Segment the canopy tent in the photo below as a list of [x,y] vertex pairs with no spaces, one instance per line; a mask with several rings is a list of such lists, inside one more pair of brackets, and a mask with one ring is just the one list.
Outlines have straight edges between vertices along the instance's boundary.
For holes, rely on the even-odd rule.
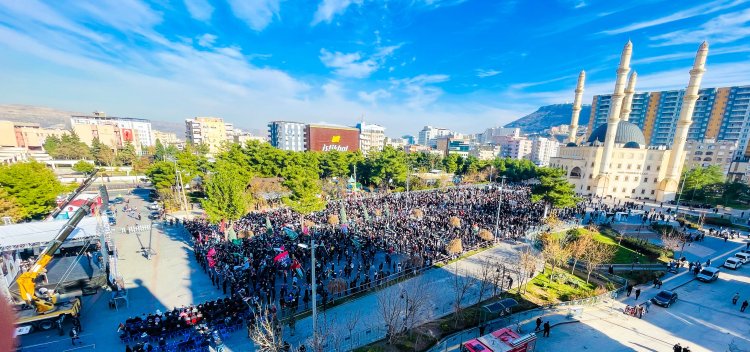
[[[40,246],[44,246],[55,237],[66,223],[67,219],[51,221],[22,223],[0,226],[0,251],[17,250]],[[85,217],[80,222],[76,228],[69,236],[65,244],[69,244],[79,242],[84,242],[97,237],[97,219],[94,217]]]

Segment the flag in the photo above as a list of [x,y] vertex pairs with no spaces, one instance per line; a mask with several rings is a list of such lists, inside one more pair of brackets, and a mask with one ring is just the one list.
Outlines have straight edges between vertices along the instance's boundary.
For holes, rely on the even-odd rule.
[[370,222],[370,217],[366,207],[363,204],[362,206],[364,218],[366,222]]
[[296,260],[295,259],[291,266],[291,270],[292,268],[300,279],[304,279],[304,272],[300,263]]
[[341,230],[344,234],[348,234],[349,230],[348,232],[348,225],[344,223],[342,223],[341,226]]
[[386,216],[386,217],[390,217],[390,211],[388,206],[386,204],[384,211],[384,212]]
[[225,233],[226,229],[226,220],[224,219],[222,219],[219,225],[219,231],[223,234]]
[[273,233],[273,227],[269,218],[266,215],[266,228],[267,232],[269,235]]
[[294,231],[291,229],[287,227],[284,227],[283,229],[287,236],[290,240],[295,240],[298,238],[298,234]]
[[231,241],[233,241],[237,239],[236,231],[235,231],[233,226],[230,225],[228,230],[227,231],[227,238]]
[[348,221],[345,209],[343,204],[341,204],[339,217],[340,219],[340,223],[343,224],[348,223]]
[[280,263],[284,264],[285,262],[289,260],[289,255],[287,251],[284,251],[274,257],[274,261]]

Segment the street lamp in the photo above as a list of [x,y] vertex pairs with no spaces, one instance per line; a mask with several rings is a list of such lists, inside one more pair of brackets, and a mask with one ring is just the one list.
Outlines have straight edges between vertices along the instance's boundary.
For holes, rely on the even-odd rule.
[[[317,294],[316,275],[315,250],[315,246],[314,239],[315,231],[312,231],[310,238],[311,262],[311,274],[312,296],[312,308],[313,330],[313,341],[318,341],[316,340],[317,334],[317,307],[316,298]],[[300,248],[307,249],[307,245],[300,243],[298,245]]]
[[502,200],[502,194],[506,177],[507,176],[502,176],[501,179],[502,182],[500,188],[500,195],[498,199],[498,204],[497,208],[496,217],[495,236],[496,238],[499,237],[499,222],[500,208]]

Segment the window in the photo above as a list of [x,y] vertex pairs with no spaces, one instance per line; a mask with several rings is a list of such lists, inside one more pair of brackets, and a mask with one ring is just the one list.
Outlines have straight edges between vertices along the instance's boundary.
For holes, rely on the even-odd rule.
[[632,166],[632,164],[628,164],[627,167],[628,170],[630,170]]
[[645,190],[643,188],[641,191],[641,194],[645,194]]
[[588,186],[587,187],[587,191],[590,191],[590,188],[592,187]]
[[651,170],[651,166],[649,165],[648,164],[646,169],[648,170]]
[[636,183],[639,179],[639,177],[634,177],[634,181],[636,181]]
[[644,179],[644,183],[647,182],[648,182],[648,178],[646,176]]
[[655,194],[655,191],[653,190],[652,189],[650,194],[653,195]]
[[616,193],[617,191],[616,187],[613,187],[612,191]]
[[632,188],[632,192],[630,193],[635,194],[635,191],[637,190],[633,189]]
[[619,169],[623,168],[622,167],[622,164],[618,164],[617,167]]
[[618,181],[619,180],[619,176],[617,174],[615,177],[615,181]]
[[657,169],[655,170],[660,171],[660,166],[657,166]]
[[622,193],[625,193],[626,191],[626,189],[624,188],[622,188]]

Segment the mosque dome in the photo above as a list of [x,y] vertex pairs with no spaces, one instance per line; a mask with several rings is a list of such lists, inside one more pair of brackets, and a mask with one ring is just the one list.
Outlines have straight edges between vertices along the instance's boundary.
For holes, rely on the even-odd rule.
[[566,144],[566,147],[576,147],[577,145],[577,144],[573,142],[570,142]]
[[630,141],[630,142],[625,143],[624,148],[639,149],[640,149],[640,145],[638,143],[634,141]]
[[[627,121],[619,121],[615,141],[616,144],[624,144],[629,148],[633,148],[634,145],[641,146],[646,146],[645,138],[639,127],[634,124]],[[607,124],[605,123],[596,128],[591,134],[588,139],[588,143],[604,142],[607,130]]]

